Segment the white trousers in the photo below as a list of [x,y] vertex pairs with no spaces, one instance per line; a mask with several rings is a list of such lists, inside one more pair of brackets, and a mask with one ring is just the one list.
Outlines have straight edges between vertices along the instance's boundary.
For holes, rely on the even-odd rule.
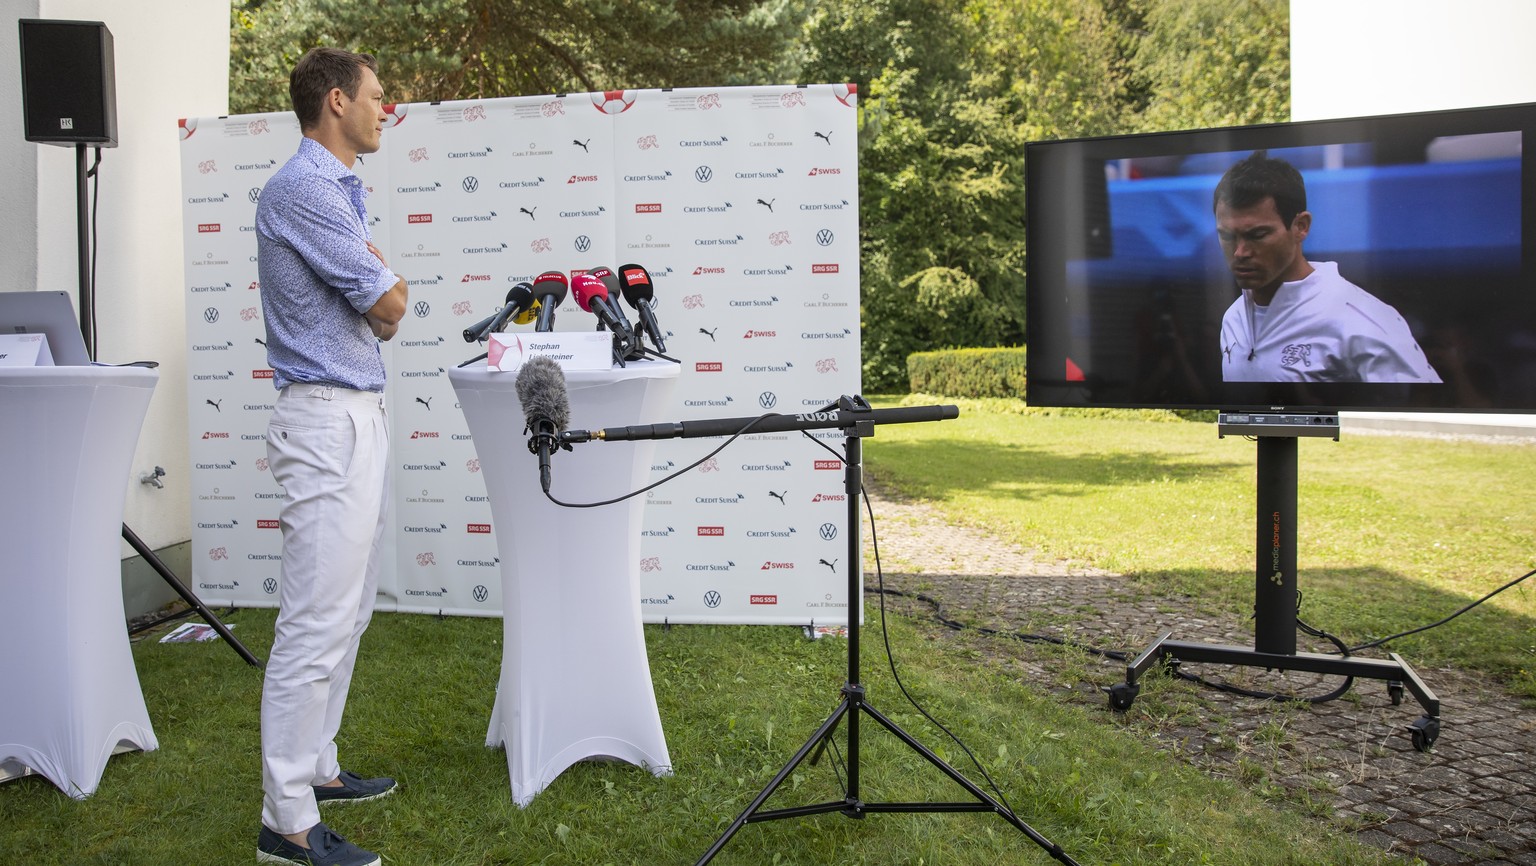
[[292,385],[282,389],[266,433],[270,471],[286,493],[280,517],[283,540],[279,609],[271,653],[266,665],[261,710],[263,777],[263,824],[284,835],[303,832],[321,820],[310,786],[332,781],[340,772],[334,739],[339,729],[360,641],[373,613],[389,492],[387,416],[381,394],[326,386]]

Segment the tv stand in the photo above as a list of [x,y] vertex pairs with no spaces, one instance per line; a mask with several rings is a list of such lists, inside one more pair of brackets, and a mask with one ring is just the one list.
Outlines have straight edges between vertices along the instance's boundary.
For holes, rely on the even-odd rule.
[[1392,703],[1400,705],[1405,687],[1418,701],[1426,713],[1408,727],[1415,750],[1429,751],[1440,734],[1440,701],[1407,662],[1393,652],[1390,661],[1296,651],[1297,601],[1296,536],[1297,492],[1297,438],[1303,436],[1327,436],[1338,440],[1337,415],[1221,414],[1218,420],[1218,435],[1256,435],[1257,447],[1255,597],[1255,649],[1169,640],[1173,632],[1165,631],[1127,666],[1126,681],[1107,688],[1111,708],[1122,712],[1130,707],[1139,692],[1138,680],[1148,669],[1160,663],[1205,662],[1385,680]]

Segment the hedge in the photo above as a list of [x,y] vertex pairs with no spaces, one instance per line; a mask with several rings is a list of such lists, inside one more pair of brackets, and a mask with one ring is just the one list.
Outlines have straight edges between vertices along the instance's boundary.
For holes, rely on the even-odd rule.
[[937,394],[954,397],[971,397],[1024,398],[1026,379],[1026,351],[1024,347],[1003,348],[969,348],[912,353],[907,360],[910,393]]

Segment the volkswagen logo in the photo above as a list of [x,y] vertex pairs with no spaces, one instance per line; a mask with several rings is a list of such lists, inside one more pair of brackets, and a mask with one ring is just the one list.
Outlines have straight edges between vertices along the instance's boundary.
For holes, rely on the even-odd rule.
[[475,601],[483,603],[488,599],[488,589],[483,585],[476,585],[473,589],[472,594]]
[[704,594],[703,600],[707,607],[712,608],[716,608],[721,604],[722,598],[717,591],[711,590]]
[[584,253],[590,250],[592,243],[590,238],[584,234],[575,238],[574,245],[576,251]]
[[705,184],[711,180],[713,175],[712,170],[709,166],[702,165],[697,167],[694,174],[697,181]]
[[220,316],[219,312],[216,308],[211,307],[204,309],[203,316],[205,322],[212,324],[217,322]]
[[773,409],[777,402],[777,397],[772,391],[765,391],[760,394],[758,400],[759,404],[763,409],[768,410]]
[[833,232],[827,229],[822,229],[816,233],[815,237],[818,244],[825,247],[831,245],[834,240],[834,236]]
[[264,580],[262,585],[264,590],[267,594],[273,594],[277,591],[278,585],[276,578],[269,577]]
[[836,525],[832,523],[824,523],[819,528],[819,532],[822,539],[829,541],[835,539],[838,534],[838,529]]
[[418,301],[414,306],[414,312],[419,317],[426,318],[430,313],[431,309],[430,304],[426,301]]
[[248,192],[248,200],[253,204],[258,202],[261,194],[261,189],[253,186]]
[[473,176],[466,176],[461,183],[462,189],[467,193],[473,193],[478,190],[479,184],[478,179]]

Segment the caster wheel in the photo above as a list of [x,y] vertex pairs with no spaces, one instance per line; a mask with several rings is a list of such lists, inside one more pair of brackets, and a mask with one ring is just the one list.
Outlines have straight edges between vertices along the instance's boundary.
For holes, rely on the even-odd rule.
[[1390,700],[1393,706],[1401,705],[1404,695],[1404,685],[1400,682],[1390,681],[1386,684]]
[[1130,709],[1139,691],[1139,686],[1128,683],[1119,683],[1106,688],[1111,709],[1121,712]]
[[1408,725],[1413,745],[1417,751],[1426,752],[1430,750],[1440,734],[1440,723],[1438,719],[1425,716]]

